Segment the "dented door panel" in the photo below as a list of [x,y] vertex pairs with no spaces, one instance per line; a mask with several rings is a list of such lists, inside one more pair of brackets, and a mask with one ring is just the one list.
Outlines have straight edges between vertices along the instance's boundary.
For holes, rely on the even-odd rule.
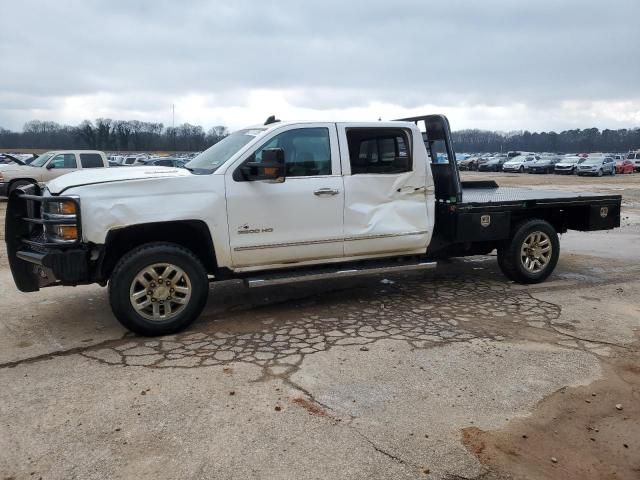
[[[374,254],[403,254],[424,253],[431,237],[434,210],[433,187],[430,171],[426,168],[427,156],[419,131],[412,129],[411,150],[413,161],[412,171],[398,174],[351,174],[349,151],[345,126],[338,124],[338,133],[340,137],[342,169],[344,173],[345,197],[344,227],[345,235],[345,256],[354,256]],[[365,127],[376,127],[376,124],[361,124]]]

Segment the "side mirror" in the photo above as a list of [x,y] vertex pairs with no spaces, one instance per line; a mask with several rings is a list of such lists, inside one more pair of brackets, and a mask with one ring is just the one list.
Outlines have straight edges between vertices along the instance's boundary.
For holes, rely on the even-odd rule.
[[54,166],[53,162],[49,162],[46,166],[46,169],[49,170],[55,168],[55,164]]
[[285,154],[283,148],[274,148],[270,149],[266,149],[262,151],[262,162],[247,162],[242,165],[241,169],[243,176],[246,181],[257,181],[261,180],[273,183],[282,183],[285,179]]

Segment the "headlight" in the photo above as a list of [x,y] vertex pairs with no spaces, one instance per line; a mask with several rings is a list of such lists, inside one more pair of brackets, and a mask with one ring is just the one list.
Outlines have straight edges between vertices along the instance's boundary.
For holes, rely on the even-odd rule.
[[50,234],[53,234],[54,237],[61,240],[70,241],[74,241],[78,239],[78,229],[76,225],[55,225],[49,228],[51,228]]
[[75,202],[70,200],[54,202],[49,202],[45,205],[47,206],[46,213],[56,215],[77,215],[77,207]]
[[79,205],[77,200],[72,200],[68,198],[59,200],[54,197],[49,197],[43,202],[42,209],[42,217],[45,229],[45,234],[49,241],[57,243],[72,243],[77,242],[80,238],[80,232]]

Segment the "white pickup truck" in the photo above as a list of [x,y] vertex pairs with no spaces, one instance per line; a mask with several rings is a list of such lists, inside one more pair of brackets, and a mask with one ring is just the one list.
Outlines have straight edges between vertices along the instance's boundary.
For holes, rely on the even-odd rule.
[[65,150],[61,151],[52,151],[44,153],[27,165],[13,165],[3,169],[0,173],[0,196],[7,196],[15,189],[31,184],[38,184],[43,185],[48,181],[79,169],[105,168],[109,166],[106,156],[103,152],[91,150]]
[[447,119],[437,114],[389,122],[363,123],[311,123],[271,122],[235,132],[188,163],[186,169],[147,167],[82,170],[53,180],[43,189],[36,184],[16,190],[9,199],[6,218],[6,238],[9,259],[16,286],[23,291],[34,291],[50,285],[109,284],[109,298],[115,316],[128,328],[143,335],[156,335],[179,331],[198,317],[208,299],[208,282],[243,277],[249,287],[377,272],[432,268],[438,258],[486,254],[497,248],[499,265],[508,278],[524,283],[542,282],[554,270],[559,254],[558,234],[570,229],[599,230],[619,227],[621,196],[503,188],[492,182],[460,182]]

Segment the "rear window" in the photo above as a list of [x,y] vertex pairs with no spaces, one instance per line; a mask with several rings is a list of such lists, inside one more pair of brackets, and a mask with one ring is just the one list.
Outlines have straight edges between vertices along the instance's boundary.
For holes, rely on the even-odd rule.
[[163,160],[159,160],[153,163],[158,166],[163,166],[172,167],[173,165],[173,164],[172,160],[165,159]]
[[99,168],[104,166],[102,158],[100,154],[94,153],[80,153],[80,159],[82,168]]
[[409,136],[406,130],[400,129],[380,129],[354,128],[347,131],[351,170],[351,174],[393,174],[411,171],[412,167],[412,161],[409,147]]

